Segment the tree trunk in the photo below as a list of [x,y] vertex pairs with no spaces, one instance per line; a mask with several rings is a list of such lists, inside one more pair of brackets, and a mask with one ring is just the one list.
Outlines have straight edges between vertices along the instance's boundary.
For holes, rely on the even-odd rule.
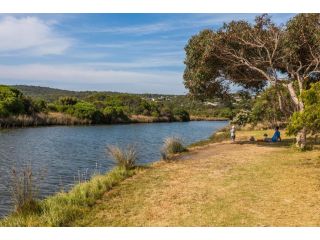
[[296,146],[299,148],[304,150],[306,146],[306,129],[304,128],[301,130],[300,130],[296,137]]
[[[298,98],[296,93],[293,87],[293,83],[290,83],[287,85],[291,98],[295,105],[297,110],[298,111],[302,112],[304,109],[304,105],[302,101]],[[306,129],[304,126],[298,133],[296,137],[296,146],[300,148],[301,149],[305,149],[306,145]],[[300,85],[299,86],[300,88]],[[301,93],[301,90],[300,91]]]

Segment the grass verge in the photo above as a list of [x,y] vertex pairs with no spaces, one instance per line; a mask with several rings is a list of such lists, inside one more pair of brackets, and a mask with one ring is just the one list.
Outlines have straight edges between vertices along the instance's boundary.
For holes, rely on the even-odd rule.
[[73,226],[320,226],[320,211],[318,205],[320,198],[320,159],[319,150],[300,152],[285,143],[289,140],[283,133],[283,143],[248,142],[248,139],[253,135],[258,139],[263,137],[264,131],[238,131],[239,140],[234,143],[224,142],[211,145],[203,148],[191,149],[189,153],[181,156],[180,161],[173,161],[169,163],[161,162],[140,174],[118,186],[103,197],[101,201],[80,219],[72,223]]
[[0,221],[0,226],[17,226],[21,227],[28,226],[68,226],[70,222],[74,221],[77,218],[81,218],[104,194],[125,179],[134,175],[138,170],[138,168],[127,170],[126,169],[117,167],[107,174],[94,176],[90,181],[75,185],[69,192],[61,192],[37,202],[37,207],[33,208],[33,211],[26,211],[12,214]]

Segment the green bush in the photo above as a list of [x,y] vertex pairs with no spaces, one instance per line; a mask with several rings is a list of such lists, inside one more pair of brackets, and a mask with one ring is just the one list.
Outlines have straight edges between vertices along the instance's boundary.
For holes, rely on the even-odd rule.
[[129,121],[129,119],[127,115],[124,112],[122,107],[113,107],[107,106],[109,107],[104,108],[103,112],[104,120],[107,123],[112,123],[120,121],[121,122],[125,122]]
[[59,103],[62,105],[76,105],[74,104],[78,103],[78,99],[75,97],[71,97],[65,96],[67,97],[60,97],[59,99]]
[[181,121],[189,121],[190,119],[189,113],[186,110],[182,109],[176,109],[174,112],[174,117]]
[[101,112],[92,104],[87,102],[79,102],[74,105],[74,110],[73,115],[81,119],[87,119],[91,120],[95,123],[96,123],[100,122],[103,116]]
[[251,122],[251,112],[247,110],[240,110],[242,111],[238,112],[236,116],[232,119],[232,123],[235,124],[240,125],[238,126],[243,126],[247,123]]
[[303,101],[305,108],[302,112],[296,112],[293,114],[287,127],[287,133],[290,135],[295,135],[304,128],[312,135],[314,135],[320,132],[320,82],[311,84],[311,88],[302,92],[301,97]]
[[166,117],[170,120],[174,120],[174,115],[172,110],[168,107],[163,107],[162,109],[161,107],[160,114],[160,115]]
[[16,115],[25,113],[24,100],[23,94],[18,90],[14,88],[2,85],[0,85],[0,117],[6,117],[10,115]]

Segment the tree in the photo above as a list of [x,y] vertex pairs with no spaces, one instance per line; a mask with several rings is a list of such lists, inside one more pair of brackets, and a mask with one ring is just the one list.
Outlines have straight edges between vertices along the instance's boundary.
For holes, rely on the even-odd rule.
[[73,115],[81,119],[88,119],[92,121],[94,122],[92,123],[98,123],[100,122],[102,117],[102,113],[92,104],[87,102],[79,102],[74,105],[74,110]]
[[[304,111],[304,104],[303,99],[301,96],[303,92],[309,86],[308,82],[312,80],[312,73],[319,72],[320,54],[320,14],[299,14],[288,22],[285,34],[285,50],[283,67],[285,68],[290,80],[287,86],[292,99],[296,107],[297,111],[302,112]],[[304,149],[306,142],[306,128],[302,127],[299,132],[296,133],[297,137],[297,145]],[[297,83],[296,89],[294,86],[295,80]]]
[[312,135],[317,135],[320,131],[320,82],[312,84],[310,89],[303,92],[301,95],[304,105],[304,111],[295,112],[292,117],[287,129],[288,134],[296,134],[304,128],[306,132]]
[[[274,126],[278,125],[278,122],[285,122],[288,120],[295,110],[294,106],[292,102],[288,91],[285,87],[281,86],[275,87],[276,86],[271,86],[264,90],[261,94],[257,95],[252,107],[251,115],[251,119],[254,123],[261,122],[269,122]],[[278,101],[277,93],[278,90],[280,90],[282,94],[282,102],[283,106],[281,111]]]
[[[277,90],[278,102],[280,110],[283,111],[283,98],[280,86],[285,86],[288,90],[296,111],[303,111],[304,107],[302,100],[299,97],[306,88],[310,74],[319,70],[320,54],[320,14],[299,14],[294,17],[284,26],[278,26],[272,22],[270,17],[265,14],[257,17],[252,25],[246,21],[233,21],[227,24],[217,31],[209,30],[204,30],[197,35],[192,37],[185,49],[186,53],[184,80],[185,85],[189,90],[190,94],[196,97],[220,96],[228,94],[228,85],[230,82],[253,90],[260,90],[267,85],[275,86]],[[304,147],[306,139],[306,131],[302,128],[297,137],[297,141],[300,147]]]
[[2,85],[0,85],[0,117],[6,117],[10,115],[16,115],[25,113],[24,104],[24,98],[22,93],[18,90],[14,88]]

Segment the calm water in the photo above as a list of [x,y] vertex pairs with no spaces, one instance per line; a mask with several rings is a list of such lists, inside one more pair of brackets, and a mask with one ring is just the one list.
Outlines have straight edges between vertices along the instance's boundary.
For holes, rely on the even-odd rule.
[[88,178],[95,172],[103,173],[111,169],[115,165],[112,161],[106,154],[106,146],[109,144],[116,144],[120,146],[129,144],[133,144],[137,147],[139,154],[139,163],[142,164],[155,161],[160,158],[160,149],[165,138],[169,136],[177,136],[183,139],[185,145],[199,140],[208,138],[213,132],[227,124],[227,122],[217,122],[202,121],[198,122],[168,123],[159,123],[120,125],[88,126],[76,126],[74,127],[66,126],[0,130],[0,216],[7,214],[12,207],[10,200],[10,192],[8,188],[10,180],[10,169],[31,162],[32,166],[34,172],[42,172],[45,176],[41,182],[41,197],[45,196],[61,190],[62,186],[68,188],[80,179]]

